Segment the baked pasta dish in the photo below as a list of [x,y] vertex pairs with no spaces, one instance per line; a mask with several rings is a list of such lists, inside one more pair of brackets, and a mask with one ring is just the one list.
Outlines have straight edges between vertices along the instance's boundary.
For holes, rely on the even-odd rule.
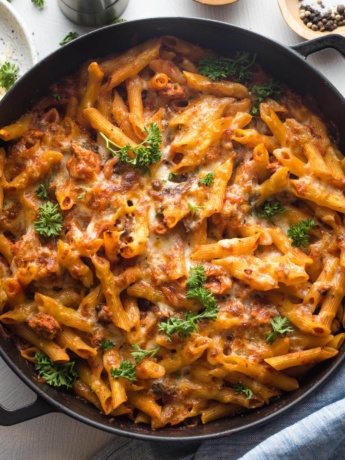
[[153,429],[180,424],[204,423],[259,407],[299,387],[299,380],[317,363],[335,357],[343,341],[343,300],[345,292],[345,162],[320,115],[296,94],[268,76],[249,53],[239,51],[227,57],[169,35],[149,40],[121,54],[87,62],[78,72],[57,82],[17,122],[0,128],[1,213],[0,220],[0,307],[3,332],[12,338],[24,358],[36,368],[38,381],[73,392],[91,403],[109,417],[127,416],[135,423],[149,424]]

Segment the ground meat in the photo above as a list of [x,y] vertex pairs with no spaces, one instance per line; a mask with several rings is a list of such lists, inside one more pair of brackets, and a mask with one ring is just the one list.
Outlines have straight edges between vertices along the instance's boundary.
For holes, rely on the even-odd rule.
[[71,149],[73,154],[68,160],[66,164],[66,168],[68,169],[70,175],[74,178],[82,180],[90,180],[94,178],[96,174],[98,174],[100,170],[100,157],[91,150],[83,147],[75,143],[71,144]]
[[53,317],[48,314],[44,313],[38,313],[38,314],[31,316],[28,321],[28,326],[40,337],[44,339],[49,341],[53,340],[56,336],[61,330],[61,328],[59,324]]
[[97,313],[98,318],[98,322],[99,322],[102,324],[109,324],[113,322],[113,315],[112,313],[107,306],[103,305]]
[[185,91],[183,87],[177,83],[168,83],[163,89],[159,91],[160,95],[164,97],[171,98],[182,99],[187,97]]

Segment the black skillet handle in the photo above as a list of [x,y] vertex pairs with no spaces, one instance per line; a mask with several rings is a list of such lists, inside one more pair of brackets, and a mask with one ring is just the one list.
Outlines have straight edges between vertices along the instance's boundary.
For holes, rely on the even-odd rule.
[[34,402],[24,407],[14,410],[9,410],[0,405],[0,426],[11,426],[43,415],[55,411],[54,407],[44,400],[38,397]]
[[291,48],[306,58],[311,54],[320,51],[324,50],[328,48],[332,48],[336,50],[342,54],[345,59],[345,39],[342,35],[336,34],[329,34],[310,40],[305,41],[295,45],[291,46]]

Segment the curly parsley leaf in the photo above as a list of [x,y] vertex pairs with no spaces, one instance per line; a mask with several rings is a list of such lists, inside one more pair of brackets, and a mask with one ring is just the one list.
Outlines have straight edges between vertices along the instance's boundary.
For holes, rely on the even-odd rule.
[[45,184],[40,184],[38,188],[36,190],[36,194],[39,198],[48,200],[47,188]]
[[119,368],[111,368],[110,372],[112,377],[116,379],[121,378],[119,377],[125,378],[131,382],[132,384],[136,379],[136,367],[128,360],[122,360],[120,364]]
[[191,333],[197,331],[197,327],[195,322],[185,316],[184,319],[179,318],[175,317],[171,317],[165,322],[159,323],[158,328],[159,331],[164,332],[167,337],[167,340],[170,342],[172,335],[176,334],[183,339],[184,339],[191,335]]
[[[157,123],[151,123],[148,128],[146,126],[143,131],[148,135],[141,143],[134,147],[133,147],[128,144],[122,147],[116,144],[109,139],[102,133],[99,133],[106,143],[106,148],[115,156],[119,156],[120,161],[130,164],[135,168],[140,170],[143,174],[147,172],[149,166],[156,163],[161,159],[162,155],[160,148],[162,140],[158,125]],[[129,155],[129,151],[133,153],[134,157]],[[114,150],[115,147],[118,150]]]
[[66,45],[67,44],[80,36],[79,35],[77,32],[69,32],[59,43],[60,46]]
[[206,279],[206,275],[204,266],[200,264],[197,264],[196,267],[192,267],[190,270],[189,277],[186,282],[187,287],[191,289],[197,288],[202,286],[205,283]]
[[121,23],[126,22],[126,19],[122,18],[116,18],[112,20],[109,24],[117,24]]
[[178,176],[178,174],[176,173],[170,172],[168,176],[168,180],[170,181],[174,181]]
[[248,399],[252,399],[253,395],[253,394],[252,390],[246,387],[240,382],[239,382],[234,385],[234,390],[236,394],[240,394],[243,393],[247,398]]
[[14,84],[17,78],[17,74],[19,70],[19,67],[7,61],[0,68],[0,87],[4,88],[7,90],[11,88]]
[[204,206],[199,206],[191,204],[193,203],[187,202],[187,204],[191,214],[193,215],[197,214],[200,210],[204,208]]
[[54,237],[58,236],[62,228],[63,217],[59,210],[58,205],[48,201],[39,207],[39,220],[34,223],[34,228],[36,232],[43,236],[48,237]]
[[198,183],[202,185],[208,186],[212,186],[214,182],[215,173],[208,173],[201,179],[199,179]]
[[264,218],[271,222],[272,217],[273,217],[286,211],[286,208],[282,206],[279,202],[272,202],[266,201],[259,209],[257,214],[260,218]]
[[131,354],[137,364],[147,357],[152,358],[155,356],[158,351],[159,351],[160,347],[150,350],[146,350],[142,349],[139,345],[133,343],[132,347],[133,347],[135,351],[131,352]]
[[115,346],[115,344],[111,341],[108,339],[103,340],[99,345],[106,351],[109,350]]
[[217,303],[215,298],[211,291],[202,287],[198,287],[189,290],[186,295],[186,298],[190,299],[191,298],[195,299],[202,303],[206,308],[211,310],[217,307]]
[[307,246],[309,243],[309,230],[318,225],[314,220],[309,218],[302,221],[292,226],[288,229],[287,236],[293,240],[292,246],[296,247]]
[[291,332],[293,332],[293,327],[292,329],[291,324],[287,318],[277,315],[270,321],[272,329],[272,332],[267,335],[266,339],[266,343],[272,344],[277,338],[278,334],[285,336],[287,334]]
[[251,111],[252,115],[259,115],[259,109],[260,103],[264,102],[268,98],[277,99],[279,100],[283,92],[283,85],[279,82],[272,79],[267,82],[260,85],[255,85],[251,86],[250,91],[253,96],[252,103],[252,107]]
[[54,363],[48,356],[38,351],[35,355],[35,367],[40,377],[45,380],[46,383],[54,387],[64,387],[67,389],[71,389],[74,383],[78,376],[77,372],[74,369],[75,362],[59,363]]
[[34,4],[40,9],[42,9],[44,7],[45,1],[46,0],[31,0],[33,4]]
[[167,336],[167,340],[170,341],[173,334],[175,334],[184,339],[188,337],[193,332],[197,331],[197,322],[204,319],[215,321],[218,314],[218,308],[215,297],[213,295],[209,290],[203,287],[206,280],[205,268],[200,263],[195,267],[190,269],[190,274],[186,284],[189,289],[187,290],[186,298],[193,298],[201,302],[205,309],[200,313],[185,313],[183,318],[171,317],[165,322],[161,322],[158,326],[159,331],[164,332]]
[[235,77],[238,82],[242,82],[249,81],[252,77],[252,69],[256,56],[252,56],[247,52],[237,52],[233,58],[224,57],[215,55],[209,55],[201,59],[198,64],[199,73],[209,78],[213,81],[217,81],[231,77]]
[[158,330],[165,333],[169,342],[173,334],[176,334],[183,339],[187,338],[193,332],[197,332],[197,327],[196,323],[201,320],[206,319],[214,321],[216,320],[218,312],[217,306],[213,307],[215,308],[210,309],[206,308],[202,313],[185,313],[183,318],[171,317],[165,322],[161,322],[158,326]]

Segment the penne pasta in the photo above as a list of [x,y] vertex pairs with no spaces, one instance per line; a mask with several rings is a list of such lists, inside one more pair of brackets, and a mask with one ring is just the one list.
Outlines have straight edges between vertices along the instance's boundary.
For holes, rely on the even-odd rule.
[[[305,106],[302,99],[288,88],[280,88],[255,61],[256,57],[237,49],[229,57],[169,35],[153,38],[115,55],[89,60],[76,73],[58,81],[16,121],[0,129],[0,320],[5,337],[13,338],[23,359],[36,369],[38,380],[74,393],[111,420],[126,416],[132,424],[150,424],[152,431],[169,426],[188,430],[189,424],[206,423],[256,410],[299,388],[312,367],[315,376],[322,361],[326,366],[343,351],[345,336],[345,161],[325,120]],[[282,97],[261,95],[260,85],[275,86]]]

